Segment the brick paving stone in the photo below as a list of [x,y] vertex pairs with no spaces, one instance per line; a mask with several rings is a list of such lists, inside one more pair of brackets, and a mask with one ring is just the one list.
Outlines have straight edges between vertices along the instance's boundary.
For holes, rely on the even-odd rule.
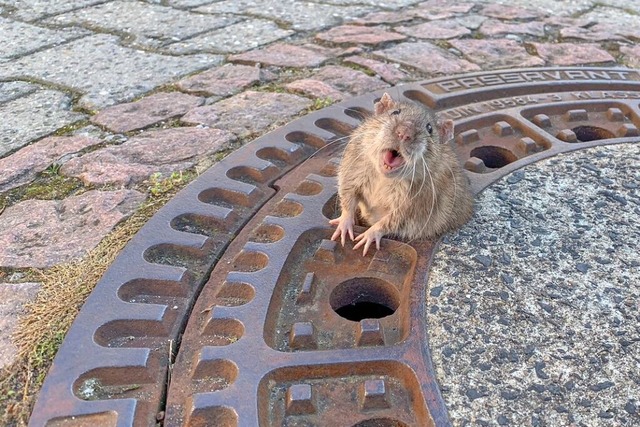
[[498,5],[515,6],[519,6],[529,8],[534,4],[537,10],[553,16],[575,16],[588,10],[593,7],[597,0],[572,0],[568,1],[554,0],[535,0],[535,4],[530,0],[491,0],[496,6],[498,9]]
[[153,47],[161,46],[167,43],[184,39],[202,32],[226,26],[235,23],[239,18],[228,16],[198,14],[163,6],[139,2],[114,1],[92,7],[71,12],[51,18],[49,22],[66,25],[84,25],[108,31],[113,31],[136,35],[136,43]]
[[406,36],[395,32],[387,31],[379,27],[373,27],[353,25],[345,25],[332,28],[328,31],[317,34],[316,39],[327,42],[336,43],[344,43],[359,44],[376,45],[388,42],[402,40],[406,39]]
[[475,14],[463,16],[452,18],[461,25],[472,30],[478,30],[481,26],[488,18],[484,16]]
[[229,64],[225,65],[225,66],[214,68],[182,80],[177,83],[178,88],[186,92],[201,93],[211,96],[227,96],[235,94],[248,87],[257,83],[269,80],[271,77],[268,72],[256,66]]
[[101,149],[70,160],[61,167],[60,174],[77,177],[87,184],[102,185],[106,184],[125,185],[140,182],[157,172],[167,175],[196,166],[213,154],[227,147],[236,139],[230,132],[217,129],[184,127],[161,130],[151,130],[135,136],[122,144]]
[[228,59],[233,62],[244,64],[260,64],[273,66],[303,68],[304,67],[317,67],[329,59],[327,56],[309,48],[296,45],[281,43],[276,43],[265,48],[236,55],[231,55]]
[[172,57],[134,50],[120,46],[118,38],[110,35],[95,35],[27,56],[11,62],[11,67],[0,70],[0,77],[21,77],[34,78],[69,87],[83,94],[80,100],[80,105],[89,109],[97,109],[129,100],[150,91],[158,86],[190,73],[216,65],[222,61],[222,57],[210,55],[198,55],[178,57]]
[[52,164],[56,163],[65,156],[76,153],[88,147],[102,143],[99,139],[91,138],[83,136],[65,136],[61,137],[49,137],[34,143],[26,147],[7,157],[0,159],[0,193],[33,181],[38,173],[44,170]]
[[373,52],[374,55],[406,66],[413,67],[425,72],[432,74],[447,74],[481,70],[479,66],[463,59],[459,58],[453,54],[427,42],[405,42],[384,50]]
[[538,10],[516,6],[510,6],[492,3],[483,7],[480,13],[486,16],[506,20],[521,19],[523,20],[540,18],[544,16],[544,13]]
[[274,22],[262,19],[248,19],[250,20],[241,21],[223,28],[205,33],[201,35],[183,41],[170,44],[163,49],[169,52],[182,54],[208,52],[225,54],[241,52],[271,43],[294,34],[294,31],[282,29],[275,24]]
[[463,40],[451,40],[451,45],[462,52],[467,58],[486,69],[517,67],[527,67],[543,65],[544,61],[540,58],[529,55],[523,46],[512,40],[501,39],[495,40],[487,40],[465,39]]
[[39,283],[0,283],[0,369],[10,366],[17,358],[18,354],[18,349],[12,340],[12,336],[18,325],[18,316],[23,313],[24,305],[34,300],[41,286]]
[[290,91],[300,93],[313,98],[320,99],[328,99],[334,101],[340,101],[346,98],[345,94],[328,84],[322,81],[311,78],[296,80],[285,85],[285,88]]
[[615,62],[615,59],[608,52],[600,48],[599,45],[593,44],[555,43],[532,43],[540,57],[554,65],[575,65],[597,63]]
[[122,133],[140,129],[156,124],[169,119],[178,117],[184,114],[191,109],[201,105],[205,102],[203,98],[176,92],[168,93],[157,93],[144,98],[136,102],[121,104],[109,107],[101,111],[96,115],[91,118],[92,122],[105,127],[113,132]]
[[37,139],[48,135],[65,126],[84,119],[85,115],[71,111],[71,97],[63,93],[49,90],[39,90],[28,95],[0,105],[0,148],[0,158],[12,151],[22,147]]
[[350,21],[349,24],[366,25],[393,24],[409,21],[415,18],[416,14],[414,10],[401,10],[391,12],[387,11],[379,12],[378,11],[370,13],[362,17],[356,18]]
[[144,194],[134,190],[102,191],[92,190],[81,195],[69,197],[63,200],[28,200],[6,208],[1,217],[0,226],[0,266],[16,268],[44,268],[78,259],[96,246],[104,236],[110,232],[116,224],[131,214],[145,198]]
[[351,56],[346,58],[345,57],[345,62],[355,64],[368,69],[374,72],[378,75],[385,81],[391,84],[396,84],[404,80],[408,80],[409,76],[399,68],[397,64],[391,64],[359,56]]
[[3,0],[2,3],[17,8],[11,14],[12,17],[27,21],[34,21],[44,17],[61,13],[80,8],[86,7],[104,2],[104,0],[59,0],[55,1],[47,0]]
[[459,37],[471,34],[471,31],[467,28],[454,20],[439,20],[437,21],[427,22],[419,25],[399,27],[395,30],[413,37],[425,39],[447,39]]
[[230,131],[242,138],[247,137],[263,131],[273,125],[282,124],[311,106],[311,101],[295,95],[283,93],[258,92],[249,90],[211,105],[199,107],[186,114],[181,120],[188,124],[203,124]]
[[485,35],[490,36],[509,34],[523,34],[541,37],[545,36],[545,23],[540,21],[535,21],[520,23],[504,23],[495,19],[490,19],[485,21],[480,28],[480,32]]
[[321,29],[326,27],[340,24],[371,11],[371,7],[363,6],[341,6],[292,0],[284,0],[266,3],[259,0],[223,0],[195,9],[195,11],[207,13],[225,13],[246,14],[265,18],[287,23],[292,29],[308,31]]
[[0,104],[16,99],[34,92],[40,87],[29,83],[18,81],[14,82],[0,82]]
[[435,1],[429,1],[422,3],[414,10],[417,17],[425,18],[431,20],[447,19],[460,14],[466,14],[474,7],[474,3],[464,2],[450,2],[437,0]]
[[617,28],[614,28],[606,24],[598,24],[588,28],[585,28],[576,26],[561,28],[560,33],[561,38],[566,39],[576,39],[595,42],[612,40],[623,41],[627,38],[617,34]]
[[42,48],[58,44],[87,35],[87,31],[77,28],[54,30],[34,25],[7,19],[0,17],[0,63],[16,57],[22,56]]
[[632,46],[620,46],[620,52],[624,54],[627,60],[628,67],[640,68],[640,45],[634,45]]
[[342,92],[354,96],[359,95],[379,89],[388,87],[390,86],[379,78],[372,77],[360,71],[345,67],[332,65],[321,68],[313,74],[312,78],[321,81]]

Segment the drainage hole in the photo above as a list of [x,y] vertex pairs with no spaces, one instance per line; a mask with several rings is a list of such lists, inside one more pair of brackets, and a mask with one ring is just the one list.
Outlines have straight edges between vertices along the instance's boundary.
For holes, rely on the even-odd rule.
[[364,319],[380,319],[394,314],[399,305],[399,294],[396,288],[391,284],[378,278],[354,278],[341,283],[333,290],[330,296],[330,304],[333,310],[341,317],[351,321],[358,322]]
[[578,141],[581,142],[585,142],[597,140],[608,139],[615,138],[615,135],[610,131],[606,129],[594,126],[579,126],[572,129],[575,134]]
[[486,167],[495,169],[503,167],[517,160],[517,157],[509,150],[502,147],[492,146],[481,146],[473,149],[470,154],[471,157],[475,157],[481,159],[484,163]]

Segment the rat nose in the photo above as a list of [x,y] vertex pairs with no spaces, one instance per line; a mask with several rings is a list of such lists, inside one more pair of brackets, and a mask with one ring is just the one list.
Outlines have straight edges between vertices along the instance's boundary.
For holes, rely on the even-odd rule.
[[402,123],[403,124],[399,124],[396,128],[396,134],[399,140],[404,142],[408,142],[413,139],[414,135],[414,133],[413,129],[410,125]]

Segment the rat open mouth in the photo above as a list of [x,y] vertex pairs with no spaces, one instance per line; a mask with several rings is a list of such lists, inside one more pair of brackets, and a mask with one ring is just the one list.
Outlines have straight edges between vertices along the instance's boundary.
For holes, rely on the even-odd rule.
[[382,154],[382,164],[384,173],[389,173],[405,164],[405,160],[402,155],[396,150],[385,150]]

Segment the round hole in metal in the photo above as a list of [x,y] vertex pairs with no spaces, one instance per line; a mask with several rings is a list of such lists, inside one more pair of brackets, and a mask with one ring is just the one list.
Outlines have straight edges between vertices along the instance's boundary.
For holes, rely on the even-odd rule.
[[358,322],[364,319],[377,319],[386,317],[394,314],[399,305],[399,293],[395,287],[382,279],[369,277],[362,278],[354,278],[343,282],[334,288],[330,296],[330,304],[333,310],[340,316],[348,320]]
[[482,160],[486,167],[495,169],[503,167],[517,160],[517,157],[509,150],[505,148],[496,146],[479,146],[470,151],[470,156],[478,158]]
[[594,126],[579,126],[572,129],[576,136],[578,142],[586,142],[590,141],[615,138],[615,135],[610,131],[606,129]]

